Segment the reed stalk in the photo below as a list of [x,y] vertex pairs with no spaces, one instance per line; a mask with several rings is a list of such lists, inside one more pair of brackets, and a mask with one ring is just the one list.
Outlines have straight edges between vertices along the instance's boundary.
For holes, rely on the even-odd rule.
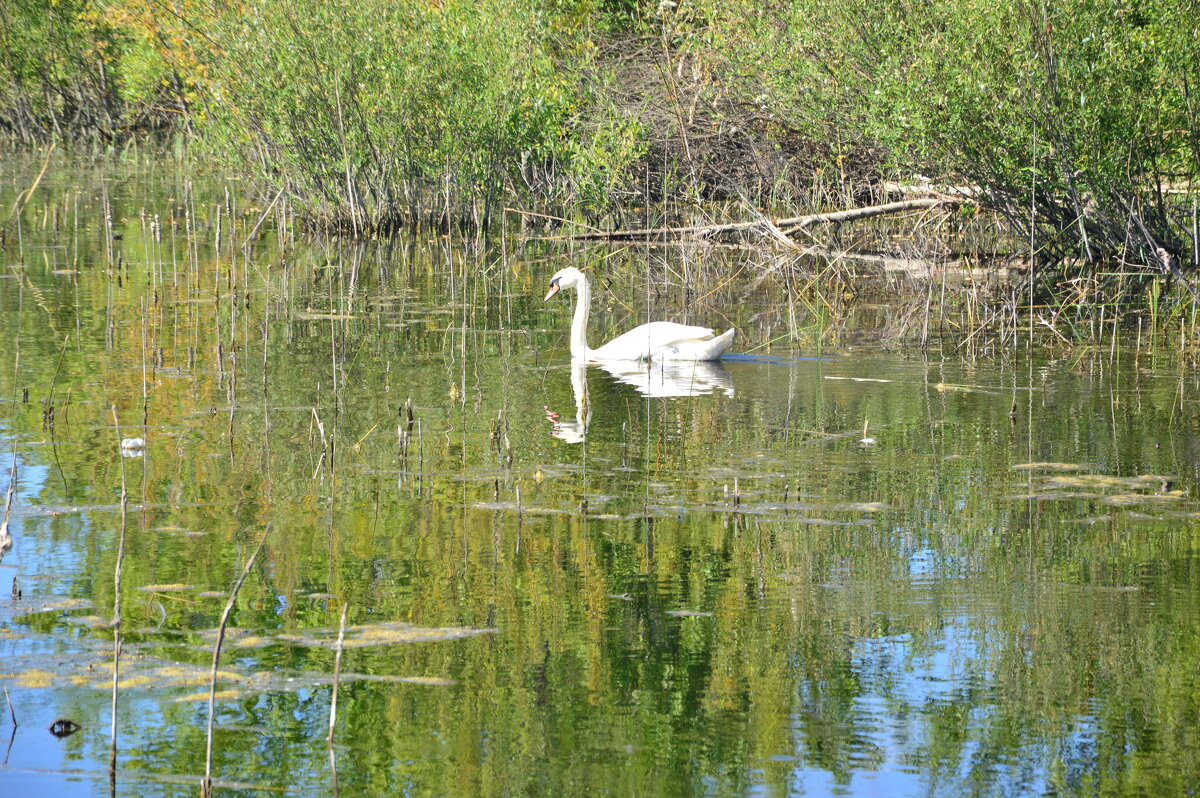
[[230,615],[238,594],[271,532],[272,526],[268,524],[257,546],[248,559],[240,575],[232,588],[224,609],[218,626],[211,664],[206,732],[205,772],[201,785],[201,798],[212,798],[212,779],[213,733],[215,713],[215,688],[220,654]]
[[120,658],[122,650],[121,619],[121,594],[122,572],[126,541],[128,497],[125,462],[125,456],[121,446],[122,436],[117,410],[114,403],[111,410],[117,442],[117,452],[120,464],[121,483],[119,544],[114,572],[114,603],[112,624],[114,632],[113,671],[112,682],[109,775],[110,781],[115,790],[118,743],[117,732]]

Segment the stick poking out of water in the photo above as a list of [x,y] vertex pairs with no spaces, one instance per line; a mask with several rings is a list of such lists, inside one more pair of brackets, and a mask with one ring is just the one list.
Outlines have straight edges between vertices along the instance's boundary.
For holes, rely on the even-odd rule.
[[46,157],[40,170],[30,187],[18,194],[17,198],[10,210],[9,216],[6,225],[11,224],[17,217],[21,211],[32,197],[47,170],[55,145],[51,144],[46,153]]
[[332,747],[336,721],[338,692],[340,681],[341,660],[344,642],[344,632],[348,607],[348,602],[344,602],[341,613],[336,648],[334,673],[332,689],[328,738],[328,742]]
[[6,684],[4,690],[7,704],[10,712],[10,716],[14,729],[19,725],[15,716],[15,712],[9,694]]
[[4,508],[3,520],[0,526],[0,560],[12,546],[13,541],[8,529],[10,521],[15,487],[15,479],[17,460],[17,450],[14,444],[11,465]]
[[122,435],[116,408],[114,404],[110,406],[117,440],[121,479],[119,544],[114,571],[114,606],[113,610],[114,652],[111,706],[111,713],[109,777],[110,783],[115,791],[117,754],[117,720],[119,673],[119,666],[122,649],[121,622],[121,594],[122,570],[126,539],[128,498],[126,477],[125,458],[122,449]]
[[214,647],[210,678],[206,743],[206,755],[205,774],[201,785],[203,798],[212,798],[212,784],[211,773],[212,767],[213,733],[215,706],[215,686],[220,653],[229,617],[239,592],[271,532],[271,526],[269,523],[258,545],[249,558],[240,576],[232,589],[221,617],[217,632],[217,637]]

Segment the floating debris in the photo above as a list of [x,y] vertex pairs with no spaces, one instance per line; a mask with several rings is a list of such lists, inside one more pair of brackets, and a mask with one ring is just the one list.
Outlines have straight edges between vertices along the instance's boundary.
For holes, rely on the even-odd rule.
[[665,614],[677,617],[714,617],[714,613],[708,612],[683,609],[685,610],[667,610]]
[[[456,684],[455,680],[439,677],[429,677],[416,676],[412,677],[396,677],[386,680],[408,683],[432,686],[452,686]],[[349,674],[342,674],[341,678],[344,682],[348,677],[352,680],[382,681],[385,679],[370,679],[364,676]]]
[[234,643],[234,647],[241,649],[259,648],[269,646],[277,643],[276,638],[269,636],[246,635],[237,639]]
[[324,313],[307,311],[296,313],[295,319],[303,321],[346,321],[355,319],[360,317],[355,315],[332,313]]
[[1140,585],[1106,585],[1084,584],[1072,585],[1081,589],[1104,593],[1132,593],[1141,591]]
[[1051,462],[1030,462],[1011,466],[1011,470],[1021,470],[1062,471],[1079,471],[1086,470],[1086,466],[1080,464]]
[[[1108,487],[1133,490],[1142,489],[1157,489],[1167,494],[1166,488],[1174,482],[1175,477],[1152,475],[1144,475],[1133,477],[1121,477],[1099,474],[1083,474],[1070,476],[1052,476],[1046,481],[1050,484],[1068,487],[1082,487],[1086,488],[1097,487],[1103,488]],[[1173,491],[1169,493],[1182,495],[1181,491]]]
[[479,501],[471,504],[473,509],[496,510],[502,510],[521,513],[525,515],[558,515],[573,514],[575,510],[541,507],[533,507],[523,506],[514,501],[508,502],[491,502]]
[[771,519],[774,520],[786,520],[793,521],[797,523],[819,526],[848,527],[857,526],[868,526],[872,524],[871,519],[843,520],[830,519],[817,517],[801,517],[803,518],[783,519]]
[[103,628],[111,625],[111,619],[96,615],[88,615],[84,616],[70,616],[65,620],[69,624],[83,627],[94,628]]
[[[207,702],[209,698],[208,690],[178,697],[174,699],[174,703],[186,703]],[[215,700],[232,700],[243,696],[243,692],[239,690],[230,689],[216,691],[213,696]]]
[[[1010,500],[1054,501],[1068,499],[1087,499],[1118,506],[1179,501],[1187,497],[1187,491],[1172,488],[1177,478],[1169,475],[1149,474],[1127,477],[1104,474],[1077,473],[1071,474],[1060,472],[1082,470],[1084,466],[1067,463],[1036,462],[1012,466],[1013,469],[1059,472],[1043,475],[1031,492],[1005,497]],[[1109,520],[1104,515],[1098,520]]]
[[842,503],[832,505],[830,509],[837,511],[881,512],[893,509],[890,505],[880,502],[853,502],[851,503]]
[[936,391],[941,392],[948,392],[952,391],[968,393],[980,393],[994,395],[995,391],[983,389],[978,387],[958,385],[942,383],[938,383],[933,386]]
[[7,610],[15,610],[20,612],[22,617],[27,617],[34,614],[52,612],[60,613],[83,609],[90,609],[94,606],[90,600],[65,597],[30,597],[20,601],[0,603],[0,617],[4,616]]
[[1172,491],[1167,493],[1145,494],[1122,494],[1104,497],[1102,502],[1118,506],[1124,506],[1148,503],[1171,502],[1185,499],[1187,494],[1183,491]]
[[189,591],[194,589],[194,585],[180,584],[152,584],[136,588],[137,590],[145,592],[158,593],[180,592]]
[[[498,632],[498,629],[473,627],[422,627],[400,622],[384,622],[377,624],[352,626],[345,629],[342,648],[356,648],[461,639],[478,635]],[[305,634],[280,634],[275,637],[276,641],[313,648],[333,648],[337,647],[336,630],[312,630]]]
[[1104,497],[1100,494],[1078,491],[1054,491],[1046,490],[1020,494],[1016,494],[1000,497],[1005,501],[1057,501],[1073,499],[1100,499]]
[[36,688],[41,688],[48,687],[54,684],[57,676],[49,671],[38,668],[32,668],[17,674],[0,674],[0,678],[13,678],[16,684],[23,687]]
[[864,383],[891,383],[895,380],[886,379],[843,376],[834,376],[826,375],[823,379],[830,380],[836,380],[857,382]]

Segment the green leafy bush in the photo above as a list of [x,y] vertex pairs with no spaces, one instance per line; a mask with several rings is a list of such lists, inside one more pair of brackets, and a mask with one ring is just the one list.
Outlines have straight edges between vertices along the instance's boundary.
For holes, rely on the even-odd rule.
[[716,21],[712,25],[714,47],[728,58],[729,72],[759,93],[765,109],[816,135],[886,144],[896,167],[940,183],[972,186],[984,204],[1005,214],[1021,235],[1033,235],[1041,254],[1056,259],[1076,256],[1090,262],[1116,258],[1161,269],[1161,249],[1186,263],[1195,245],[1188,233],[1190,204],[1174,201],[1169,188],[1193,188],[1200,180],[1200,100],[1195,87],[1200,70],[1200,10],[1192,0],[1145,4],[1124,0],[1017,0],[1008,4],[981,0],[882,0],[793,0],[766,11],[753,3],[731,4],[702,1]]
[[109,74],[106,53],[113,43],[113,33],[92,11],[89,0],[0,0],[0,130],[12,137],[28,142],[52,136],[62,137],[82,128],[110,134],[118,125],[118,112],[109,83],[114,77]]
[[440,214],[489,214],[501,189],[514,186],[521,164],[549,159],[566,133],[562,126],[573,100],[570,83],[557,72],[547,49],[545,24],[533,3],[450,0],[439,5],[409,0],[301,0],[286,4],[259,2],[219,32],[225,52],[214,68],[213,86],[200,133],[274,185],[281,185],[319,217],[370,229],[435,210]]

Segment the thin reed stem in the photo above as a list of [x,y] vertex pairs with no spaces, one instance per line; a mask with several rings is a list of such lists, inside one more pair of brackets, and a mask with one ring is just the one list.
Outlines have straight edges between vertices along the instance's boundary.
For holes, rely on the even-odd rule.
[[344,602],[340,616],[339,629],[335,654],[335,663],[331,699],[329,726],[327,741],[332,747],[337,713],[337,703],[341,669],[341,660],[343,651],[344,635],[348,606],[348,602]]
[[211,777],[212,767],[213,731],[215,712],[215,688],[220,652],[223,642],[229,617],[239,592],[271,532],[271,527],[269,523],[257,546],[248,559],[242,572],[232,589],[224,609],[218,626],[210,673],[210,678],[206,735],[206,751],[205,774],[202,781],[201,792],[203,798],[212,798],[212,781]]
[[122,648],[121,625],[121,593],[122,571],[126,540],[128,499],[125,460],[121,447],[122,435],[115,403],[111,408],[117,442],[117,451],[120,463],[121,481],[119,545],[114,572],[114,600],[113,617],[114,643],[111,711],[109,779],[115,790],[116,770],[119,667]]

